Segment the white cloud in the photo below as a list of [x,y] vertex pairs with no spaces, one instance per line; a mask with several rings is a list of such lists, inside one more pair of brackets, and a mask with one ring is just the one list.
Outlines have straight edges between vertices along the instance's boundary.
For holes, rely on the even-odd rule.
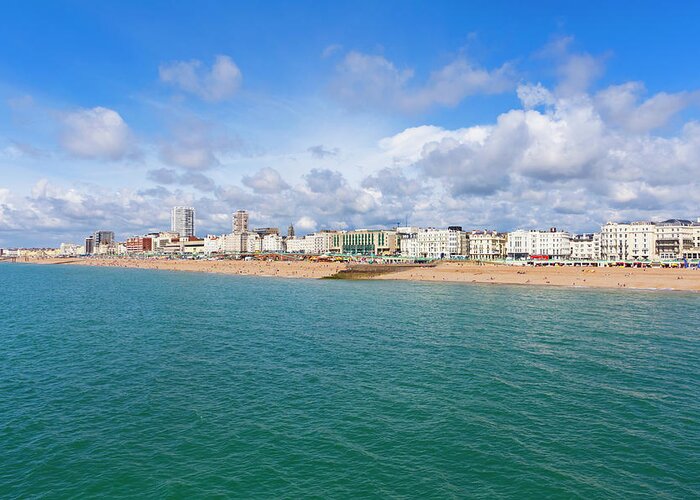
[[[78,237],[103,226],[124,235],[167,227],[167,209],[174,204],[191,204],[197,208],[198,226],[203,233],[228,231],[232,209],[249,208],[253,225],[285,226],[292,220],[300,232],[329,228],[380,227],[407,220],[414,224],[442,226],[457,224],[469,228],[563,227],[574,231],[593,230],[608,219],[637,219],[699,216],[700,196],[700,123],[690,121],[677,128],[683,110],[697,103],[698,91],[646,94],[642,83],[630,82],[589,91],[598,70],[577,58],[571,63],[568,42],[548,56],[567,69],[554,70],[561,78],[549,84],[523,82],[516,90],[521,104],[481,124],[450,129],[432,125],[414,126],[379,140],[373,136],[363,141],[361,148],[348,146],[339,136],[304,138],[291,147],[297,158],[280,151],[245,162],[244,169],[259,168],[233,184],[223,185],[195,170],[218,166],[219,179],[231,174],[238,180],[235,161],[219,161],[219,155],[240,145],[214,133],[211,124],[185,122],[160,148],[160,158],[170,165],[186,169],[150,167],[147,177],[159,186],[139,191],[83,185],[61,186],[41,180],[25,197],[0,182],[0,237],[5,243],[16,234],[38,239]],[[377,79],[371,86],[365,78],[349,89],[350,97],[388,100],[391,107],[409,111],[403,98],[414,97],[418,106],[449,104],[459,89],[479,87],[481,83],[466,83],[459,75],[470,74],[479,82],[480,75],[457,64],[441,69],[423,85],[416,85],[412,71],[398,68],[383,57],[358,55],[355,68]],[[109,148],[91,148],[91,157],[118,158]],[[79,123],[89,122],[85,116],[110,114],[97,108],[78,112]],[[312,168],[321,158],[334,169]],[[4,154],[17,156],[22,150],[14,144]],[[82,144],[104,144],[110,141],[83,140]],[[72,127],[91,135],[92,127]],[[342,146],[342,154],[322,144]],[[399,97],[385,97],[395,89]],[[352,137],[352,127],[342,130]]]
[[310,232],[316,230],[318,226],[317,222],[311,218],[307,216],[303,216],[297,220],[295,224],[295,228],[299,231],[304,232]]
[[554,102],[554,98],[549,90],[544,87],[540,82],[535,85],[531,84],[522,84],[517,87],[517,95],[524,107],[528,109],[537,107],[543,105],[552,105]]
[[198,96],[205,100],[215,102],[230,99],[238,90],[242,81],[242,73],[236,64],[228,55],[217,55],[211,69],[204,68],[202,62],[198,60],[184,61],[177,61],[161,65],[158,70],[161,81],[179,88],[184,91]]
[[458,58],[431,74],[427,82],[423,85],[413,84],[414,71],[410,69],[400,69],[384,57],[352,51],[347,54],[337,66],[332,88],[336,96],[348,105],[356,107],[382,107],[407,112],[421,111],[435,105],[446,106],[455,106],[465,98],[477,94],[497,94],[514,88],[514,70],[510,64],[505,64],[498,68],[490,70],[479,67],[463,57]]
[[244,185],[251,188],[255,193],[266,194],[274,194],[289,189],[289,185],[283,180],[279,173],[274,169],[267,167],[261,169],[252,175],[243,177],[242,181]]
[[97,107],[89,109],[81,109],[63,115],[60,144],[70,154],[77,157],[92,159],[119,160],[134,153],[133,136],[128,126],[118,112],[104,107]]
[[490,126],[475,126],[467,128],[452,130],[430,125],[409,128],[393,136],[381,139],[378,144],[380,148],[393,164],[403,164],[412,163],[420,159],[425,145],[447,139],[453,139],[463,143],[469,143],[482,144],[490,132]]
[[603,115],[613,124],[618,125],[632,132],[644,132],[664,126],[672,117],[690,105],[700,103],[700,92],[686,92],[672,93],[660,92],[641,102],[641,98],[645,91],[644,84],[640,82],[629,82],[624,84],[611,86],[595,94],[595,103]]
[[597,56],[584,52],[573,52],[572,47],[574,40],[574,36],[565,36],[554,39],[535,55],[539,57],[546,59],[554,63],[554,72],[559,81],[554,92],[559,96],[572,96],[585,93],[592,84],[603,75],[605,68],[605,62],[607,54]]
[[[675,112],[681,104],[677,101],[690,102],[695,93],[683,93],[670,100],[653,98],[640,104],[635,97],[612,111],[624,109],[644,123],[620,128],[618,117],[601,104],[601,98],[637,89],[634,85],[611,87],[593,96],[579,93],[575,96],[558,95],[540,84],[521,86],[519,93],[525,107],[502,113],[494,124],[449,130],[438,127],[414,127],[380,141],[381,147],[404,159],[402,165],[410,169],[418,168],[426,177],[441,182],[443,193],[431,202],[435,217],[447,220],[454,210],[463,210],[463,216],[472,221],[483,220],[497,227],[562,225],[574,230],[593,229],[610,217],[639,218],[680,216],[694,217],[700,199],[700,182],[697,178],[697,163],[700,159],[700,125],[689,121],[678,134],[669,137],[649,135],[649,128],[666,121],[667,115],[644,121],[646,102]],[[530,108],[541,104],[547,105],[541,111]],[[364,186],[372,187],[378,183],[365,180]],[[418,213],[419,203],[414,203],[414,213]]]

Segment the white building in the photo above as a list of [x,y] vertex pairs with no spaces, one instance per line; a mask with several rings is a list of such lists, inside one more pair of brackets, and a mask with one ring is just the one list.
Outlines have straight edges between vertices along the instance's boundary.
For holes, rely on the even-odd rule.
[[207,235],[204,239],[204,246],[203,250],[205,254],[220,253],[223,251],[222,243],[223,245],[223,239],[221,236],[211,235]]
[[176,233],[183,237],[195,236],[195,209],[191,207],[176,206],[171,209],[171,231]]
[[74,257],[80,255],[84,252],[84,247],[85,246],[71,243],[61,243],[59,249],[60,255],[67,257]]
[[285,245],[284,238],[278,234],[266,234],[262,239],[261,243],[263,252],[285,252]]
[[599,260],[601,257],[601,237],[599,233],[576,234],[571,240],[571,259],[576,260]]
[[288,253],[305,253],[305,239],[302,237],[297,237],[293,236],[291,237],[287,237],[285,241],[286,249]]
[[330,252],[333,242],[333,237],[336,232],[328,231],[322,231],[309,234],[303,237],[288,237],[285,242],[286,244],[286,251],[290,253],[301,253],[311,255],[320,255]]
[[423,258],[434,259],[449,258],[454,256],[467,255],[468,251],[467,237],[460,227],[453,226],[447,229],[423,228],[398,228],[397,231],[400,237],[400,251],[402,256],[410,258]]
[[529,259],[558,260],[571,258],[571,234],[564,231],[559,231],[555,228],[551,228],[549,231],[533,230],[518,230],[507,234],[507,258],[518,260]]
[[[204,245],[208,248],[219,248],[219,252],[234,253],[247,253],[260,252],[262,248],[261,244],[262,240],[259,235],[255,233],[246,232],[244,233],[232,233],[221,235],[217,237],[213,236],[207,238],[213,240],[209,243]],[[218,243],[214,242],[214,238],[218,238]]]
[[697,246],[697,232],[692,221],[680,219],[671,219],[656,224],[656,230],[655,253],[657,257],[663,260],[671,260],[682,259],[687,252]]
[[505,259],[507,255],[507,250],[506,245],[507,239],[505,234],[494,231],[480,230],[470,231],[468,236],[469,258],[476,260],[488,260]]
[[700,217],[691,225],[692,235],[693,247],[684,251],[684,258],[691,259],[695,260],[700,259]]
[[639,260],[650,260],[656,257],[656,225],[652,222],[641,221],[629,223],[621,223],[607,222],[601,229],[601,257],[606,260],[616,261]]

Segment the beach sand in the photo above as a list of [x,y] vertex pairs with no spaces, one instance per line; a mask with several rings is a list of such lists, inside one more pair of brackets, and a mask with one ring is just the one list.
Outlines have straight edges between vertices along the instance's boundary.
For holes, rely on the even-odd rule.
[[[385,274],[371,273],[365,279],[472,283],[493,284],[508,284],[597,288],[674,290],[687,291],[700,291],[700,270],[688,269],[649,269],[605,267],[531,267],[463,262],[442,262],[433,267],[405,267]],[[145,260],[122,258],[91,259],[76,258],[72,259],[37,259],[28,262],[44,264],[59,264],[101,266],[244,275],[318,279],[332,277],[341,271],[348,269],[348,264],[304,261],[249,261],[235,260],[209,261],[152,259]]]
[[379,276],[373,279],[483,283],[602,288],[657,289],[700,291],[700,270],[671,268],[649,268],[645,269],[614,267],[533,267],[451,262],[443,262],[432,268],[419,268],[404,270]]
[[115,267],[149,269],[176,271],[215,273],[225,274],[296,278],[320,278],[329,277],[344,269],[346,264],[302,261],[254,261],[232,260],[211,261],[205,260],[134,259],[122,258],[75,258],[71,259],[44,259],[30,260],[29,262],[41,264],[62,264],[107,267]]

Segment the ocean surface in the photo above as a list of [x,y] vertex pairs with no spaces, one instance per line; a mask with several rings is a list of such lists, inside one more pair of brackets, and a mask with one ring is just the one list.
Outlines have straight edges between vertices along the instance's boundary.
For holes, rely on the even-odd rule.
[[311,281],[56,265],[0,264],[0,498],[142,497],[325,498],[385,497],[390,498],[691,498],[700,496],[700,294],[393,282]]

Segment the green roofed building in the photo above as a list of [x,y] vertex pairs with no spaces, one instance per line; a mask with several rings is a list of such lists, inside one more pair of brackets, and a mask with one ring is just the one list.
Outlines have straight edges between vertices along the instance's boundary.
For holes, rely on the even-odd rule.
[[336,233],[333,235],[332,250],[338,253],[354,255],[395,255],[399,250],[398,237],[395,231],[385,230],[370,230],[363,229]]

